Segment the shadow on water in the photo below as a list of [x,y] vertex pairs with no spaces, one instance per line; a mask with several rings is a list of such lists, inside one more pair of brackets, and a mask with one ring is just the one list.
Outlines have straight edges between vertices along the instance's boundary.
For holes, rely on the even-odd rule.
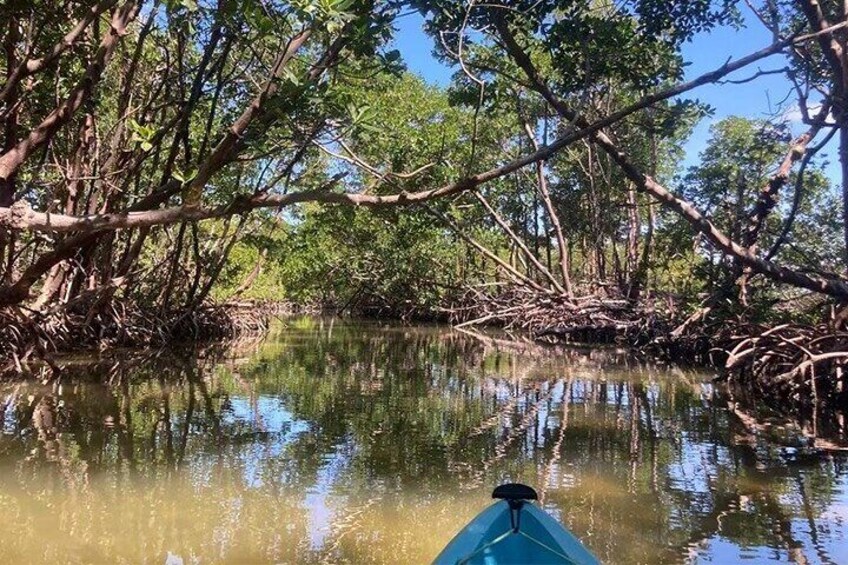
[[413,328],[335,320],[299,319],[289,321],[266,341],[229,351],[72,360],[65,376],[46,385],[36,381],[0,385],[0,548],[0,560],[11,562],[77,561],[205,563],[246,561],[392,563],[429,561],[464,523],[486,505],[492,486],[509,479],[535,484],[545,505],[606,563],[758,560],[835,563],[848,554],[848,468],[841,452],[814,448],[803,430],[775,422],[765,427],[709,383],[711,375],[639,362],[616,350],[516,351],[436,326]]

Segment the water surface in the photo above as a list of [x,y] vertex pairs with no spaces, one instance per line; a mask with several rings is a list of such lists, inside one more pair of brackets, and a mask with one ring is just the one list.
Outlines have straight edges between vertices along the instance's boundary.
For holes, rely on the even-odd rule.
[[848,464],[839,452],[813,449],[797,430],[760,426],[726,400],[710,383],[711,374],[651,365],[610,350],[547,352],[535,347],[517,348],[439,328],[415,328],[333,320],[305,319],[288,321],[265,342],[228,351],[153,355],[111,354],[98,360],[76,359],[61,381],[0,383],[0,562],[216,563],[277,562],[428,563],[460,528],[490,502],[489,493],[496,484],[514,479],[537,487],[544,505],[606,563],[753,562],[848,563]]

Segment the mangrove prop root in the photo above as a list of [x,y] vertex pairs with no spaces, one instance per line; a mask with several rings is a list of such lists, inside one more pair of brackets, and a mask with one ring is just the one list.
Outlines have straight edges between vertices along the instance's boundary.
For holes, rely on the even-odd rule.
[[[785,324],[770,327],[738,321],[717,321],[708,316],[710,310],[702,310],[681,325],[679,314],[661,300],[630,301],[617,294],[614,288],[606,288],[574,297],[537,292],[530,288],[517,286],[471,287],[449,310],[451,320],[457,328],[472,335],[480,335],[472,329],[487,326],[495,326],[529,336],[538,344],[613,343],[634,347],[640,352],[670,360],[684,359],[707,363],[725,369],[721,379],[752,392],[767,403],[784,411],[807,411],[814,406],[825,405],[836,408],[848,407],[848,333],[837,320],[817,325]],[[495,343],[495,338],[480,336]]]
[[287,313],[292,309],[285,305],[259,305],[248,301],[218,305],[205,305],[189,310],[180,310],[168,313],[122,305],[99,309],[93,316],[88,308],[58,308],[41,312],[15,307],[0,309],[0,373],[21,372],[28,361],[36,360],[44,362],[55,368],[52,357],[54,353],[96,348],[154,346],[183,341],[228,340],[266,333],[273,316]]
[[730,339],[725,366],[727,379],[733,383],[747,387],[767,398],[779,399],[796,407],[823,403],[844,407],[848,401],[848,378],[848,332],[836,329],[831,325],[782,324],[771,328],[753,325],[735,329],[736,336]]
[[513,286],[499,289],[498,293],[491,293],[475,288],[469,289],[465,294],[450,310],[451,320],[459,329],[485,325],[496,325],[508,330],[528,332],[538,340],[550,343],[572,342],[595,343],[622,343],[635,346],[645,345],[666,330],[668,314],[659,310],[653,303],[644,301],[637,303],[615,295],[610,288],[603,292],[570,298],[566,296],[537,292],[523,286]]

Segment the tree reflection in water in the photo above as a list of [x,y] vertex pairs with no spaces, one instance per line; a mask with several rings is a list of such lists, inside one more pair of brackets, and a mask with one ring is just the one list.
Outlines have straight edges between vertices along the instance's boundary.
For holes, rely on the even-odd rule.
[[448,330],[306,319],[292,321],[263,344],[220,357],[202,352],[73,364],[60,381],[12,383],[0,388],[0,507],[5,523],[0,532],[1,561],[120,561],[161,563],[170,554],[186,562],[269,561],[428,562],[466,521],[485,505],[492,486],[509,479],[537,485],[544,503],[606,563],[679,562],[696,557],[722,562],[748,557],[800,562],[837,562],[848,553],[848,483],[845,459],[837,452],[806,448],[807,439],[790,428],[754,426],[739,409],[731,410],[705,374],[640,363],[614,351],[515,352]]

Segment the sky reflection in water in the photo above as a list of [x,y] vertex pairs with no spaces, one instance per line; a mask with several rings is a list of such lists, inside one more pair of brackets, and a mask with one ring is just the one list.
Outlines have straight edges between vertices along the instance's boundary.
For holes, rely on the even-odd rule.
[[223,360],[169,357],[78,365],[60,384],[18,383],[0,385],[0,561],[147,563],[291,562],[428,563],[461,526],[488,504],[492,486],[510,479],[535,485],[549,509],[607,563],[751,562],[848,563],[848,468],[844,457],[800,447],[790,430],[765,437],[730,410],[709,383],[710,375],[637,363],[618,353],[600,351],[545,355],[539,350],[504,351],[450,330],[306,319],[290,321],[262,345],[233,353]]

